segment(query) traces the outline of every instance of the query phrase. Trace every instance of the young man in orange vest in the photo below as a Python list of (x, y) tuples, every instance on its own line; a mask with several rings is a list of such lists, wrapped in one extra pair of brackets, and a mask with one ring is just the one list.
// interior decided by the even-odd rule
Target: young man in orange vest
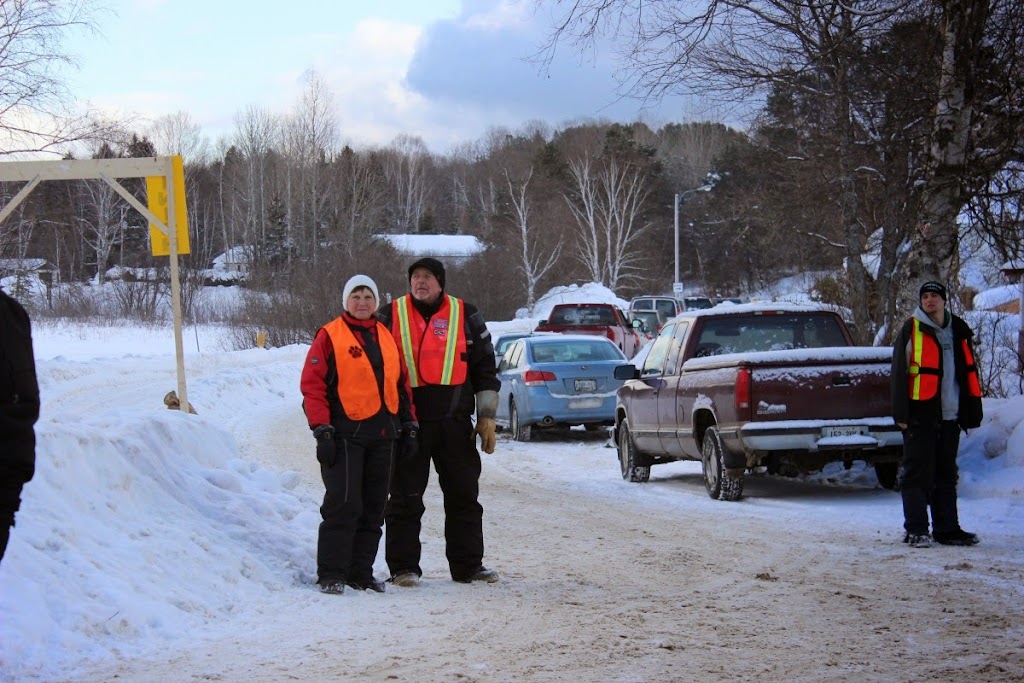
[(385, 585), (373, 577), (373, 565), (378, 550), (396, 441), (415, 433), (417, 428), (408, 381), (399, 357), (399, 351), (388, 329), (378, 322), (374, 314), (379, 300), (376, 284), (364, 274), (351, 277), (343, 288), (344, 313), (318, 331), (306, 357), (300, 381), (304, 412), (317, 443), (316, 454), (325, 488), (317, 550), (318, 582), (323, 593), (342, 593), (347, 587), (384, 593)]
[[(463, 583), (498, 581), (498, 573), (483, 566), (482, 507), (478, 501), (481, 459), (476, 447), (476, 435), (481, 436), (481, 448), (490, 455), (495, 449), (495, 416), (500, 382), (497, 378), (491, 339), (484, 318), (474, 306), (445, 293), (445, 271), (442, 264), (434, 258), (422, 258), (408, 268), (410, 292), (378, 311), (378, 318), (391, 329), (408, 374), (420, 427), (416, 442), (403, 449), (398, 458), (386, 511), (386, 558), (394, 586), (417, 586), (422, 575), (420, 533), (424, 508), (423, 498), (432, 461), (444, 496), (446, 552), (452, 580)], [(475, 408), (477, 418), (475, 428), (471, 420)]]
[[(894, 420), (903, 432), (904, 450), (900, 483), (904, 513), (905, 542), (914, 547), (930, 547), (933, 540), (942, 544), (967, 546), (978, 544), (978, 536), (959, 527), (956, 486), (958, 481), (957, 456), (961, 431), (978, 427), (982, 419), (981, 390), (972, 342), (974, 334), (966, 322), (946, 309), (947, 290), (940, 282), (928, 281), (921, 286), (919, 294), (920, 306), (904, 324), (894, 346), (891, 374), (892, 407)], [(929, 535), (929, 508), (933, 533)]]

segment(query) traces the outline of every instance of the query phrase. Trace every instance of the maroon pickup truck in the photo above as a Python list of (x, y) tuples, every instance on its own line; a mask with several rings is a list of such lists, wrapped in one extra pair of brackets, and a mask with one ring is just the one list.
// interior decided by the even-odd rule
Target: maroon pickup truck
[(820, 307), (786, 304), (742, 304), (682, 313), (665, 324), (640, 368), (626, 364), (616, 369), (616, 378), (627, 380), (617, 393), (615, 434), (622, 475), (627, 481), (647, 482), (652, 465), (680, 460), (701, 460), (707, 493), (717, 500), (738, 500), (742, 494), (746, 470), (765, 466), (770, 473), (789, 474), (819, 471), (828, 462), (861, 460), (873, 464), (880, 484), (893, 489), (902, 449), (902, 435), (891, 418), (889, 380), (892, 348), (856, 347), (840, 315)]
[(600, 303), (556, 304), (552, 309), (547, 320), (541, 321), (535, 329), (536, 332), (550, 332), (604, 336), (614, 342), (628, 359), (633, 358), (640, 349), (643, 343), (638, 330), (642, 323), (638, 320), (634, 322), (629, 320), (624, 313), (612, 304)]

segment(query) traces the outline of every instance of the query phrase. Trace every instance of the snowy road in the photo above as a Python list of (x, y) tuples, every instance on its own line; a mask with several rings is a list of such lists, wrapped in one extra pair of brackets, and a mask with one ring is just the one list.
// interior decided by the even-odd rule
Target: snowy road
[[(487, 461), (483, 490), (489, 565), (503, 572), (500, 584), (461, 586), (446, 579), (436, 483), (429, 506), (425, 551), (426, 584), (420, 588), (329, 598), (298, 587), (258, 610), (258, 624), (247, 618), (234, 632), (175, 655), (124, 662), (78, 680), (164, 681), (172, 677), (240, 681), (320, 680), (427, 681), (890, 681), (894, 680), (1005, 681), (1024, 676), (1024, 565), (1013, 538), (990, 538), (983, 547), (912, 551), (894, 541), (898, 504), (894, 494), (878, 489), (759, 478), (751, 480), (746, 504), (732, 505), (708, 500), (696, 466), (676, 465), (663, 471), (650, 486), (614, 482), (614, 451), (582, 431), (526, 445), (502, 439), (498, 453)], [(820, 523), (820, 508), (849, 512), (849, 524)], [(335, 631), (332, 613), (353, 611), (348, 629)], [(575, 461), (582, 476), (570, 477)]]

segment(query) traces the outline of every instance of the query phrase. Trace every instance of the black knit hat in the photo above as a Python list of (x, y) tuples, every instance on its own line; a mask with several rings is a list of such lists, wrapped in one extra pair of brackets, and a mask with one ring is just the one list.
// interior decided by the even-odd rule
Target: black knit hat
[(442, 290), (445, 288), (445, 268), (441, 262), (433, 258), (426, 257), (418, 260), (411, 265), (408, 270), (409, 280), (411, 280), (413, 273), (417, 268), (424, 268), (430, 271), (436, 278)]
[(937, 281), (927, 281), (921, 287), (919, 293), (919, 298), (927, 292), (938, 294), (945, 302), (947, 299), (947, 291), (944, 285)]

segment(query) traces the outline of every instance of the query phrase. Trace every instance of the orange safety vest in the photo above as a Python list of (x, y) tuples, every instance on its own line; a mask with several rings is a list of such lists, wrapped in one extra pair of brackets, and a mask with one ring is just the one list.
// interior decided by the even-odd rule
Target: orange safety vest
[(914, 317), (911, 337), (908, 373), (909, 384), (908, 389), (910, 399), (922, 401), (932, 399), (938, 392), (941, 379), (941, 349), (935, 337), (922, 331), (921, 322)]
[(966, 339), (961, 341), (965, 362), (968, 393), (971, 397), (980, 398), (982, 395), (976, 362), (974, 358), (967, 340)]
[[(347, 324), (339, 317), (324, 326), (332, 342), (338, 377), (338, 396), (347, 418), (357, 421), (369, 419), (381, 410), (381, 391), (378, 387), (376, 376), (363, 347)], [(398, 383), (400, 379), (400, 358), (397, 346), (385, 326), (377, 322), (377, 336), (384, 363), (384, 377), (383, 398), (388, 412), (393, 415), (398, 413), (399, 404)]]
[(408, 372), (410, 385), (414, 388), (425, 385), (459, 385), (465, 383), (468, 371), (467, 354), (467, 344), (463, 322), (464, 311), (462, 301), (450, 295), (445, 295), (440, 308), (428, 321), (413, 307), (412, 298), (408, 295), (396, 299), (392, 304), (392, 332), (395, 342), (402, 348), (402, 357)]
[[(922, 331), (920, 321), (915, 318), (913, 324), (908, 372), (909, 396), (912, 400), (929, 400), (937, 394), (941, 378), (941, 350), (936, 338)], [(977, 398), (982, 396), (976, 363), (967, 340), (961, 341), (965, 364), (968, 395)]]

